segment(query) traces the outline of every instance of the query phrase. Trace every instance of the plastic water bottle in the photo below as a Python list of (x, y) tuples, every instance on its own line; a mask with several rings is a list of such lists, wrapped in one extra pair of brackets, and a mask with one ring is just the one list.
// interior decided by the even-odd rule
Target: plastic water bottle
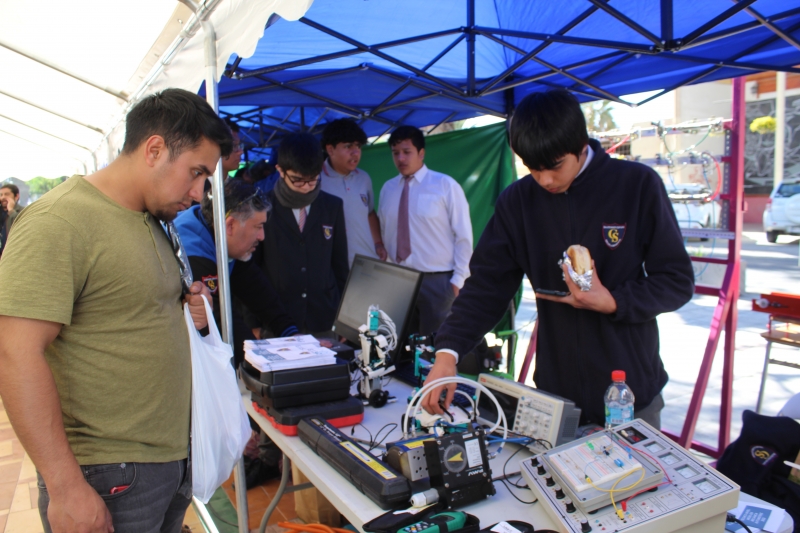
[(604, 398), (605, 404), (605, 417), (606, 419), (605, 428), (609, 429), (619, 425), (624, 424), (633, 420), (635, 396), (625, 382), (626, 376), (625, 371), (619, 370), (612, 371), (612, 383), (607, 390)]

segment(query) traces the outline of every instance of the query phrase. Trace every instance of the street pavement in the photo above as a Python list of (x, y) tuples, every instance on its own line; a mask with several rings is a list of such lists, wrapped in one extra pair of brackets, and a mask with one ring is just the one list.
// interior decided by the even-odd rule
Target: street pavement
[[(798, 264), (798, 237), (781, 236), (776, 244), (769, 244), (759, 226), (747, 225), (743, 230), (742, 259), (746, 266), (745, 288), (737, 303), (738, 323), (735, 341), (733, 403), (731, 441), (740, 434), (742, 410), (755, 409), (764, 363), (766, 343), (760, 334), (766, 330), (768, 314), (752, 311), (751, 299), (762, 293), (781, 292), (800, 294), (800, 268)], [(714, 310), (719, 298), (696, 295), (693, 299), (676, 312), (664, 314), (658, 317), (661, 342), (661, 355), (670, 379), (663, 391), (666, 406), (662, 413), (662, 428), (679, 434), (685, 420), (707, 343)], [(719, 430), (724, 335), (720, 340), (695, 433), (695, 440), (716, 447)], [(800, 391), (800, 370), (770, 364), (762, 409), (762, 414), (775, 415), (790, 397)], [(536, 309), (534, 293), (527, 281), (516, 324), (521, 329), (516, 359), (517, 372), (521, 368), (533, 326)], [(689, 253), (724, 257), (727, 253), (727, 241), (698, 242), (687, 243)], [(771, 357), (800, 363), (800, 350), (774, 343)], [(712, 278), (699, 264), (696, 272), (704, 279)], [(610, 376), (597, 376), (601, 380), (610, 381)]]

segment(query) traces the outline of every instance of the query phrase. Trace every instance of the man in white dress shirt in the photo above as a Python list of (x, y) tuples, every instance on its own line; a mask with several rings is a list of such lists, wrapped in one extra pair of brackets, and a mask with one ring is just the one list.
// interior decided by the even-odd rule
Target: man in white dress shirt
[(468, 204), (462, 188), (452, 177), (429, 169), (424, 163), (425, 151), (425, 137), (417, 127), (400, 125), (391, 135), (389, 141), (394, 162), (400, 174), (386, 183), (381, 191), (378, 212), (385, 246), (390, 260), (425, 273), (411, 325), (419, 333), (428, 334), (436, 331), (450, 312), (450, 307), (469, 274), (469, 264), (473, 247), (472, 230)]
[(358, 168), (361, 157), (361, 148), (367, 141), (366, 133), (351, 119), (345, 118), (335, 120), (327, 124), (322, 134), (322, 144), (327, 156), (322, 168), (321, 179), (321, 190), (343, 199), (348, 249), (348, 260), (351, 267), (356, 253), (385, 261), (388, 257), (381, 236), (380, 222), (374, 208), (374, 196), (371, 178), (365, 171)]

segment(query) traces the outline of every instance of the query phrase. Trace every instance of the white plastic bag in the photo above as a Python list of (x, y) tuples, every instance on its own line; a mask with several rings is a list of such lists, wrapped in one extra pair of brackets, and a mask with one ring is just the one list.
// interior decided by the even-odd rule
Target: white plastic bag
[(188, 306), (184, 306), (185, 318), (190, 340), (192, 367), (191, 453), (193, 494), (204, 503), (208, 502), (219, 486), (229, 478), (236, 462), (240, 459), (251, 434), (251, 430), (231, 360), (233, 356), (232, 348), (222, 341), (209, 303), (204, 297), (209, 333), (205, 338), (200, 334), (194, 325)]

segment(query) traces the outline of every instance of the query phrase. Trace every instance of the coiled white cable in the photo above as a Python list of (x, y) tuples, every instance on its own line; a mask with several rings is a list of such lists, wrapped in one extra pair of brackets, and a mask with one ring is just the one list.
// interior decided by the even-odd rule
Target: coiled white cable
[[(503, 440), (508, 439), (508, 426), (505, 413), (493, 393), (488, 388), (477, 382), (456, 376), (437, 379), (433, 381), (429, 381), (413, 395), (407, 407), (405, 415), (405, 426), (403, 429), (404, 438), (410, 438), (411, 434), (411, 418), (416, 416), (421, 409), (420, 405), (425, 396), (427, 396), (433, 388), (452, 383), (462, 383), (476, 388), (489, 397), (495, 405), (498, 414), (498, 418), (496, 422), (491, 428), (487, 430), (488, 434), (492, 433), (498, 429), (502, 422), (503, 430)], [(503, 445), (502, 442), (496, 453), (499, 453), (502, 449)]]
[(397, 346), (397, 338), (396, 327), (394, 323), (387, 313), (379, 309), (379, 314), (381, 323), (378, 329), (379, 332), (384, 333), (387, 338), (388, 347), (387, 348), (388, 351), (394, 351)]

